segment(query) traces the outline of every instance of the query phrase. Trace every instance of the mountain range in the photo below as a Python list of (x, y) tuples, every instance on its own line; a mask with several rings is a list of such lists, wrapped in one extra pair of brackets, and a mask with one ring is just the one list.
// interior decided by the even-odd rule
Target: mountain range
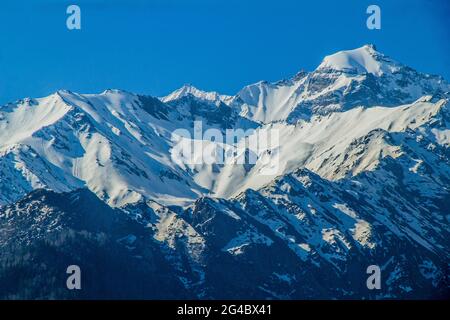
[[(313, 72), (301, 71), (291, 78), (273, 83), (263, 81), (245, 87), (234, 96), (202, 91), (189, 84), (164, 97), (145, 96), (120, 90), (107, 90), (99, 94), (81, 94), (63, 90), (43, 98), (26, 98), (0, 107), (0, 299), (68, 298), (219, 299), (371, 299), (440, 298), (449, 296), (450, 182), (450, 86), (442, 77), (419, 72), (377, 51), (373, 44), (329, 55)], [(173, 133), (181, 129), (191, 134), (182, 143), (195, 144), (201, 142), (202, 150), (238, 150), (227, 163), (174, 162), (180, 140), (174, 140)], [(198, 122), (204, 129), (225, 134), (229, 130), (240, 130), (245, 133), (231, 144), (195, 137)], [(70, 291), (65, 288), (65, 267), (78, 264), (83, 271), (84, 290)], [(380, 290), (368, 290), (366, 268), (377, 264), (381, 268), (382, 286)], [(275, 132), (278, 138), (263, 150), (255, 150), (248, 146), (252, 138)], [(255, 163), (241, 163), (239, 159), (251, 153), (258, 155)]]

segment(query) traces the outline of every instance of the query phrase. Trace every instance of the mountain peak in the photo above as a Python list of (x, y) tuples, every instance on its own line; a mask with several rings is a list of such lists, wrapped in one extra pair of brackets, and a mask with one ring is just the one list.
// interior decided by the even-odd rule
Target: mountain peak
[(372, 74), (376, 76), (380, 76), (385, 73), (390, 73), (398, 67), (398, 63), (392, 60), (376, 50), (375, 44), (367, 44), (361, 47), (351, 50), (344, 50), (328, 56), (326, 56), (318, 68), (319, 70), (328, 69), (351, 73), (363, 74), (368, 73)]
[(122, 89), (118, 89), (110, 88), (111, 89), (107, 89), (102, 92), (101, 95), (116, 94), (131, 95), (129, 94), (134, 95), (134, 94)]
[(377, 51), (375, 44), (374, 44), (368, 43), (370, 44), (366, 44), (361, 48), (365, 48), (369, 50)]
[(214, 101), (215, 102), (220, 101), (225, 103), (231, 100), (232, 97), (224, 95), (220, 95), (220, 94), (214, 91), (209, 92), (201, 90), (197, 88), (191, 84), (185, 84), (180, 88), (166, 96), (161, 98), (161, 101), (168, 102), (179, 99), (188, 95), (191, 95), (199, 99), (210, 101)]

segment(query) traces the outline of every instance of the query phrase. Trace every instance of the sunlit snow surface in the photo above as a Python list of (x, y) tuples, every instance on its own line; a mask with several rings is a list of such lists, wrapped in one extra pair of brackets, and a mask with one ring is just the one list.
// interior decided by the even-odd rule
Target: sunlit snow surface
[[(340, 52), (326, 57), (316, 70), (274, 83), (261, 82), (245, 87), (233, 97), (203, 91), (187, 85), (163, 98), (143, 96), (119, 90), (108, 90), (99, 94), (80, 94), (61, 90), (45, 98), (26, 99), (0, 107), (0, 208), (0, 218), (9, 219), (15, 215), (14, 203), (34, 190), (46, 189), (62, 193), (87, 188), (112, 208), (119, 208), (150, 230), (185, 287), (200, 297), (217, 296), (205, 289), (213, 251), (245, 264), (248, 260), (248, 253), (256, 250), (291, 261), (293, 265), (271, 265), (271, 260), (263, 261), (271, 268), (270, 279), (278, 285), (271, 287), (259, 282), (256, 286), (267, 298), (292, 297), (292, 289), (302, 276), (295, 266), (300, 264), (315, 277), (309, 285), (314, 288), (319, 269), (338, 275), (343, 282), (348, 269), (369, 257), (376, 258), (388, 274), (386, 282), (399, 285), (382, 296), (387, 298), (410, 292), (415, 283), (404, 280), (408, 272), (420, 274), (424, 282), (439, 287), (449, 259), (450, 165), (448, 149), (450, 145), (449, 86), (441, 77), (419, 73), (377, 52), (373, 46), (367, 45), (358, 49)], [(241, 150), (259, 155), (255, 164), (238, 164), (243, 153), (236, 155), (226, 164), (180, 163), (174, 161), (181, 143), (202, 145), (198, 150)], [(225, 134), (227, 129), (240, 129), (249, 132), (234, 143), (196, 140), (193, 129), (199, 120), (204, 130), (214, 129)], [(247, 148), (249, 140), (275, 131), (279, 139), (264, 150)], [(118, 239), (118, 243), (134, 248), (136, 236), (130, 232)], [(192, 137), (175, 140), (172, 133), (184, 128)], [(412, 256), (420, 263), (411, 267), (403, 250), (413, 250)], [(334, 294), (351, 297), (351, 290), (335, 290)]]

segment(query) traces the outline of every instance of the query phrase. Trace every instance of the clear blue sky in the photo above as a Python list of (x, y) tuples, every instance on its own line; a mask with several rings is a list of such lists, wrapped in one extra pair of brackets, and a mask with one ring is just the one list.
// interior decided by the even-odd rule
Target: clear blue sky
[[(339, 50), (355, 48), (367, 43), (374, 43), (380, 51), (423, 72), (439, 74), (450, 80), (450, 1), (442, 0), (313, 0), (309, 1), (287, 0), (127, 0), (74, 0), (70, 1), (58, 0), (1, 0), (0, 8), (0, 104), (29, 96), (34, 97), (45, 96), (59, 89), (65, 89), (85, 93), (100, 92), (107, 88), (117, 88), (154, 95), (164, 95), (186, 83), (190, 83), (202, 89), (213, 90), (232, 95), (245, 85), (261, 80), (274, 81), (289, 77), (301, 69), (313, 70), (325, 56)], [(69, 4), (78, 4), (82, 11), (82, 31), (69, 31), (66, 27), (66, 9)], [(366, 9), (369, 4), (378, 4), (382, 11), (382, 30), (369, 31), (366, 27)]]

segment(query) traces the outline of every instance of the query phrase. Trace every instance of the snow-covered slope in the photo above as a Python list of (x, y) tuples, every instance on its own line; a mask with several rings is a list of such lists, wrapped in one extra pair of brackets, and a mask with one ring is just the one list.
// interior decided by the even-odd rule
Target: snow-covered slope
[(369, 73), (376, 76), (380, 76), (387, 73), (393, 73), (399, 70), (399, 64), (396, 62), (379, 54), (373, 45), (366, 45), (364, 46), (353, 50), (341, 51), (330, 56), (326, 56), (318, 68), (319, 70), (324, 69), (330, 69), (348, 73), (365, 74)]
[[(292, 172), (298, 168), (305, 167), (327, 179), (334, 180), (372, 170), (376, 168), (382, 158), (399, 156), (404, 152), (397, 146), (391, 145), (382, 139), (375, 140), (370, 138), (378, 132), (404, 132), (418, 129), (427, 131), (433, 143), (449, 146), (450, 140), (445, 135), (448, 130), (445, 124), (442, 128), (431, 131), (430, 125), (437, 122), (448, 108), (447, 100), (440, 100), (435, 103), (431, 102), (419, 101), (407, 105), (389, 108), (385, 107), (357, 108), (345, 112), (333, 113), (326, 116), (313, 116), (310, 121), (302, 121), (295, 124), (277, 123), (262, 126), (238, 144), (240, 149), (245, 149), (246, 143), (255, 136), (280, 136), (277, 145), (272, 145), (269, 151), (259, 156), (255, 164), (248, 166), (236, 164), (226, 164), (213, 170), (212, 166), (203, 164), (189, 166), (196, 181), (207, 187), (208, 179), (205, 183), (205, 177), (215, 182), (209, 188), (215, 197), (230, 197), (244, 191), (249, 188), (258, 189), (278, 176)], [(250, 149), (255, 154), (262, 150)], [(267, 168), (274, 168), (269, 174)], [(217, 146), (218, 150), (223, 147)]]
[(187, 84), (182, 87), (176, 90), (168, 95), (159, 99), (164, 102), (168, 102), (182, 98), (191, 95), (201, 100), (213, 102), (222, 102), (228, 104), (232, 100), (232, 96), (225, 95), (221, 95), (216, 92), (206, 92), (198, 89), (191, 85)]
[(280, 81), (275, 83), (260, 82), (246, 87), (237, 94), (232, 103), (244, 117), (264, 123), (286, 120), (292, 124), (301, 119), (308, 119), (313, 115), (319, 114), (324, 115), (337, 111), (343, 111), (360, 106), (366, 107), (375, 106), (394, 106), (411, 103), (425, 95), (431, 95), (438, 96), (450, 91), (450, 86), (441, 77), (420, 73), (395, 61), (376, 50), (373, 45), (366, 45), (360, 48), (341, 52), (325, 57), (322, 63), (312, 72), (300, 72), (292, 79)]
[[(37, 221), (41, 219), (46, 226), (61, 225), (59, 218), (75, 215), (68, 203), (82, 207), (84, 216), (91, 202), (96, 209), (104, 202), (111, 207), (105, 214), (122, 214), (138, 223), (143, 238), (152, 239), (152, 248), (164, 256), (175, 276), (165, 280), (182, 284), (188, 296), (196, 298), (356, 298), (443, 297), (448, 291), (449, 231), (450, 193), (450, 135), (449, 86), (441, 77), (422, 74), (376, 51), (373, 45), (329, 55), (312, 73), (301, 72), (291, 79), (273, 83), (261, 82), (245, 87), (236, 96), (231, 97), (186, 86), (163, 98), (138, 95), (120, 90), (108, 90), (100, 94), (80, 94), (61, 90), (45, 98), (23, 100), (0, 107), (0, 232), (0, 244), (11, 257), (15, 249), (10, 238), (11, 226), (20, 229), (20, 235), (34, 245), (48, 236), (60, 236), (58, 232), (47, 235)], [(230, 154), (227, 163), (209, 163), (204, 161), (180, 162), (183, 146), (198, 146), (192, 159), (199, 160), (203, 152)], [(384, 283), (382, 292), (367, 292), (365, 267), (375, 263), (382, 267)], [(225, 135), (232, 128), (241, 132), (231, 141), (216, 140), (216, 135)], [(133, 243), (134, 228), (118, 242)], [(213, 129), (210, 138), (198, 134), (198, 122), (204, 130)], [(71, 220), (73, 228), (83, 229), (85, 221)], [(47, 262), (48, 252), (39, 249), (37, 258)], [(110, 254), (109, 246), (100, 248), (106, 255)], [(243, 161), (255, 156), (256, 163)], [(264, 142), (256, 147), (250, 141)], [(173, 135), (181, 129), (185, 134)]]
[(188, 95), (165, 104), (156, 98), (141, 96), (118, 90), (109, 90), (99, 94), (82, 95), (66, 91), (60, 91), (48, 97), (39, 99), (28, 99), (0, 108), (0, 169), (0, 191), (0, 205), (16, 200), (35, 188), (47, 188), (60, 192), (72, 190), (86, 186), (110, 205), (119, 206), (138, 201), (143, 197), (157, 200), (162, 203), (181, 205), (194, 200), (201, 194), (209, 191), (194, 182), (191, 176), (171, 160), (172, 134), (175, 130), (183, 128), (193, 133), (195, 121), (201, 121), (204, 129), (213, 128), (224, 130), (231, 127), (256, 128), (255, 123), (238, 115), (236, 111), (221, 102), (199, 101)]
[[(161, 199), (175, 197), (181, 200), (196, 197), (195, 186), (190, 186), (181, 173), (172, 166), (168, 155), (169, 145), (165, 133), (170, 138), (169, 132), (164, 131), (171, 129), (158, 126), (158, 121), (163, 121), (169, 114), (164, 105), (156, 99), (141, 97), (119, 91), (109, 91), (99, 95), (80, 95), (68, 92), (58, 92), (47, 98), (20, 102), (1, 111), (0, 130), (2, 138), (0, 142), (1, 161), (4, 166), (13, 169), (0, 171), (2, 191), (0, 198), (2, 202), (22, 196), (22, 191), (38, 187), (44, 187), (58, 191), (65, 191), (85, 185), (111, 205), (120, 205), (138, 200), (144, 195), (157, 197)], [(22, 176), (21, 179), (6, 179), (5, 175)], [(10, 184), (20, 182), (20, 189)]]
[(245, 117), (263, 123), (269, 123), (275, 121), (283, 120), (287, 119), (296, 106), (302, 102), (302, 92), (307, 79), (306, 74), (299, 73), (294, 80), (278, 82), (273, 84), (263, 81), (246, 87), (239, 92), (233, 101), (233, 105), (240, 109), (240, 114)]
[[(375, 168), (381, 158), (388, 156), (397, 157), (402, 151), (381, 139), (355, 148), (371, 131), (402, 132), (420, 127), (427, 131), (436, 118), (447, 106), (445, 90), (449, 87), (441, 78), (420, 74), (377, 52), (372, 45), (357, 49), (340, 52), (325, 58), (322, 64), (312, 73), (301, 72), (292, 79), (270, 84), (263, 82), (246, 87), (232, 98), (186, 86), (161, 99), (137, 95), (119, 90), (108, 90), (100, 94), (78, 94), (63, 90), (42, 99), (26, 99), (0, 108), (0, 204), (11, 203), (35, 188), (48, 188), (62, 193), (86, 186), (110, 205), (121, 206), (144, 199), (151, 199), (163, 204), (187, 205), (203, 194), (229, 198), (249, 188), (260, 188), (279, 175), (286, 174), (300, 167), (305, 167), (325, 178), (334, 180)], [(229, 164), (180, 164), (172, 161), (178, 147), (171, 134), (178, 129), (188, 130), (192, 139), (184, 139), (182, 143), (194, 143), (194, 121), (201, 121), (203, 130), (216, 129), (223, 133), (228, 129), (244, 129), (246, 133), (231, 145), (212, 142), (203, 143), (203, 148), (239, 150)], [(280, 139), (263, 150), (247, 149), (248, 141), (254, 137), (276, 132)], [(449, 145), (448, 127), (433, 130), (436, 143)], [(245, 152), (259, 154), (256, 164), (237, 164)], [(434, 94), (411, 101), (425, 92)], [(260, 174), (268, 168), (273, 169), (271, 174)], [(258, 125), (254, 120), (268, 123)]]

